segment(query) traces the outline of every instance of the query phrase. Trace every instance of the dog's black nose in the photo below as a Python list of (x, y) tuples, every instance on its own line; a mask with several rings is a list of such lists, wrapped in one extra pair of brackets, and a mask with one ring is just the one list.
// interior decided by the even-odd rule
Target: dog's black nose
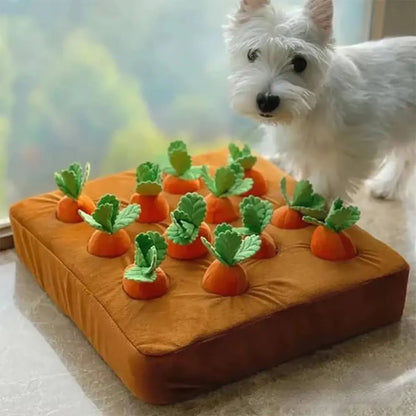
[(263, 113), (269, 113), (276, 109), (279, 106), (280, 102), (280, 97), (275, 95), (271, 95), (271, 94), (267, 92), (265, 93), (260, 93), (257, 95), (257, 99), (256, 99), (258, 107)]

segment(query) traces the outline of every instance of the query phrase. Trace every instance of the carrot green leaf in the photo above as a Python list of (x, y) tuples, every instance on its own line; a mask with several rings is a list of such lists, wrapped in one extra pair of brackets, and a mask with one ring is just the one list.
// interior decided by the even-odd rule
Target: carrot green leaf
[(257, 161), (257, 157), (252, 155), (250, 147), (246, 145), (241, 149), (233, 143), (229, 143), (229, 159), (230, 163), (238, 162), (244, 169), (251, 169)]
[(311, 183), (305, 180), (300, 181), (296, 184), (292, 200), (291, 201), (287, 194), (287, 184), (285, 176), (280, 183), (281, 192), (288, 206), (292, 209), (301, 213), (302, 214), (319, 219), (323, 219), (327, 214), (326, 201), (322, 196), (314, 192)]
[(82, 167), (77, 163), (73, 163), (67, 169), (59, 171), (54, 174), (56, 184), (61, 191), (67, 196), (73, 199), (77, 199), (81, 193), (84, 186), (89, 176), (90, 172), (90, 166), (88, 162), (83, 171)]
[(241, 244), (233, 260), (237, 263), (239, 263), (253, 256), (260, 249), (261, 241), (258, 235), (253, 234), (248, 236), (243, 239)]
[(250, 178), (244, 178), (244, 169), (237, 163), (233, 163), (233, 164), (219, 168), (215, 173), (214, 179), (210, 176), (206, 165), (202, 169), (202, 177), (210, 192), (217, 197), (222, 197), (222, 198), (234, 195), (239, 195), (248, 191), (253, 187), (253, 180)]
[(244, 227), (242, 231), (244, 235), (257, 234), (261, 234), (265, 228), (270, 222), (272, 215), (273, 211), (273, 207), (270, 202), (260, 198), (253, 196), (245, 197), (240, 204), (240, 210)]
[(357, 206), (345, 206), (343, 201), (338, 197), (332, 204), (328, 214), (324, 220), (320, 221), (315, 218), (308, 216), (303, 217), (304, 221), (318, 225), (322, 225), (333, 231), (337, 233), (349, 228), (357, 222), (360, 218), (361, 213)]
[(150, 231), (145, 233), (141, 233), (136, 236), (135, 243), (136, 248), (134, 265), (125, 272), (124, 278), (131, 280), (146, 282), (154, 282), (157, 277), (155, 271), (165, 258), (167, 250), (167, 245), (162, 235), (157, 232)]
[(222, 263), (230, 267), (251, 257), (259, 250), (261, 241), (259, 235), (251, 235), (244, 238), (234, 229), (229, 229), (228, 225), (226, 227), (222, 224), (216, 228), (221, 227), (221, 231), (217, 230), (214, 232), (216, 236), (214, 246), (202, 237), (201, 239), (204, 244), (212, 255), (216, 257)]
[(234, 228), (233, 227), (233, 226), (227, 223), (222, 223), (218, 225), (217, 226), (214, 231), (214, 236), (217, 237), (218, 237), (218, 235), (226, 231), (231, 231), (236, 229)]
[(161, 170), (159, 165), (151, 162), (146, 162), (139, 165), (136, 170), (136, 192), (137, 192), (143, 195), (156, 195), (160, 193), (162, 189), (162, 185)]
[(121, 211), (120, 211), (118, 215), (115, 219), (113, 227), (113, 234), (120, 230), (128, 226), (134, 222), (140, 215), (141, 209), (140, 205), (136, 204), (131, 204), (127, 206)]
[(79, 215), (83, 218), (84, 221), (92, 227), (109, 234), (113, 234), (129, 225), (136, 220), (140, 213), (140, 206), (136, 204), (128, 205), (125, 209), (120, 212), (120, 204), (118, 200), (114, 195), (110, 194), (103, 196), (97, 204), (96, 210), (90, 215), (80, 210), (78, 210)]
[(164, 172), (180, 178), (186, 180), (193, 180), (198, 179), (201, 175), (201, 168), (198, 166), (192, 166), (192, 162), (191, 157), (188, 152), (186, 144), (182, 141), (178, 140), (173, 142), (169, 145), (168, 154), (170, 164), (171, 165), (163, 169)]
[(186, 195), (182, 196), (176, 209), (176, 210), (171, 213), (172, 222), (168, 228), (167, 233), (170, 240), (177, 244), (184, 245), (190, 244), (197, 238), (200, 227), (205, 217), (207, 208), (206, 207), (206, 203), (203, 197), (197, 193), (187, 193)]

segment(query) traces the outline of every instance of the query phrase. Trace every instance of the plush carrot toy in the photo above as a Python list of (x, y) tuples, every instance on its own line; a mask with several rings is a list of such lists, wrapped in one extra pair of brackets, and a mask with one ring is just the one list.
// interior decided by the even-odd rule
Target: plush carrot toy
[(297, 183), (294, 192), (292, 201), (287, 195), (286, 178), (282, 178), (280, 185), (281, 192), (287, 204), (275, 210), (272, 217), (271, 223), (279, 228), (288, 229), (299, 229), (308, 226), (308, 223), (301, 219), (305, 215), (319, 219), (325, 218), (327, 212), (325, 199), (320, 195), (313, 192), (313, 188), (309, 181), (302, 180)]
[(202, 177), (210, 192), (205, 198), (207, 205), (207, 212), (206, 221), (209, 223), (218, 224), (224, 222), (230, 222), (238, 219), (238, 213), (228, 196), (240, 195), (249, 190), (253, 184), (253, 180), (248, 178), (244, 180), (244, 171), (240, 164), (234, 163), (231, 165), (219, 168), (215, 173), (214, 179), (210, 177), (206, 165), (202, 169)]
[(124, 228), (134, 222), (140, 213), (140, 206), (136, 204), (130, 204), (120, 212), (120, 204), (117, 198), (113, 195), (104, 195), (99, 201), (96, 210), (90, 215), (85, 213), (80, 210), (79, 213), (86, 223), (96, 229), (88, 241), (88, 253), (101, 257), (108, 257), (110, 258), (117, 257), (127, 252), (131, 244), (130, 238)]
[(266, 232), (264, 230), (271, 220), (273, 210), (272, 205), (270, 202), (254, 196), (245, 197), (240, 204), (240, 211), (244, 227), (235, 229), (243, 235), (258, 235), (261, 240), (260, 250), (254, 255), (254, 258), (262, 259), (274, 257), (276, 254), (276, 246), (271, 236)]
[(212, 242), (212, 234), (210, 228), (204, 221), (206, 213), (206, 203), (203, 197), (196, 193), (188, 193), (181, 197), (177, 209), (171, 213), (172, 222), (166, 232), (166, 237), (168, 245), (168, 255), (173, 258), (185, 260), (186, 259), (192, 259), (200, 257), (206, 254), (207, 250), (201, 240), (201, 236)]
[(360, 212), (358, 208), (354, 206), (345, 206), (342, 200), (338, 198), (333, 203), (326, 218), (322, 221), (306, 215), (303, 220), (318, 226), (313, 233), (311, 241), (311, 250), (314, 255), (323, 259), (335, 261), (344, 260), (349, 260), (357, 255), (357, 250), (349, 235), (344, 232), (357, 222), (360, 218)]
[(125, 269), (122, 282), (123, 288), (128, 295), (135, 299), (146, 300), (156, 298), (161, 296), (168, 292), (169, 286), (169, 280), (166, 274), (159, 266), (166, 257), (167, 245), (162, 235), (156, 232), (149, 232), (137, 234), (135, 241), (136, 250), (134, 263)]
[(153, 223), (165, 220), (169, 214), (169, 205), (164, 195), (161, 194), (162, 188), (161, 170), (158, 164), (147, 162), (138, 166), (136, 170), (136, 193), (133, 194), (130, 200), (131, 203), (138, 203), (141, 207), (141, 213), (137, 221), (141, 223)]
[(84, 171), (78, 163), (72, 163), (68, 169), (59, 171), (54, 174), (55, 180), (58, 187), (65, 195), (61, 198), (57, 205), (57, 218), (61, 221), (68, 223), (73, 223), (82, 222), (82, 218), (78, 215), (78, 210), (81, 210), (89, 214), (95, 210), (95, 203), (86, 195), (82, 194), (83, 187), (88, 179), (90, 172), (90, 166), (88, 162), (86, 165)]
[(183, 141), (174, 141), (169, 145), (168, 152), (170, 165), (163, 170), (166, 175), (163, 181), (163, 190), (172, 194), (178, 194), (182, 195), (188, 192), (194, 192), (200, 190), (200, 185), (201, 167), (197, 166), (192, 166), (191, 156), (188, 153), (186, 145)]
[(214, 246), (202, 237), (203, 242), (212, 255), (217, 259), (209, 266), (204, 275), (202, 283), (202, 287), (208, 292), (224, 296), (235, 296), (244, 293), (248, 287), (248, 282), (246, 273), (239, 263), (253, 256), (260, 248), (261, 241), (259, 236), (254, 234), (250, 235), (243, 239), (241, 235), (228, 224), (220, 224), (214, 232), (215, 236), (215, 242)]
[(247, 144), (241, 149), (233, 143), (229, 143), (229, 159), (230, 163), (239, 163), (243, 167), (244, 171), (244, 177), (253, 179), (253, 187), (247, 192), (241, 195), (244, 196), (253, 195), (257, 196), (261, 196), (267, 193), (268, 187), (267, 182), (265, 178), (262, 173), (255, 169), (253, 167), (257, 161), (257, 157), (253, 156), (250, 148)]

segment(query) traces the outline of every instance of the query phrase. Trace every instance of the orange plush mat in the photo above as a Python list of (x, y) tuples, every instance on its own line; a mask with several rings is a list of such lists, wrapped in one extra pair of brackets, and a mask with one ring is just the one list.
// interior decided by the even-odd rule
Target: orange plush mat
[[(88, 254), (85, 246), (93, 230), (84, 223), (69, 225), (55, 220), (55, 209), (61, 193), (53, 192), (24, 200), (11, 208), (10, 214), (17, 253), (51, 298), (75, 323), (102, 357), (132, 392), (145, 401), (156, 404), (177, 402), (303, 354), (400, 319), (404, 305), (409, 268), (404, 259), (390, 248), (356, 226), (348, 231), (358, 246), (359, 256), (352, 261), (333, 263), (316, 258), (310, 253), (309, 242), (314, 226), (299, 230), (281, 230), (269, 225), (267, 230), (278, 245), (279, 255), (268, 260), (249, 260), (245, 264), (251, 288), (242, 296), (227, 298), (205, 293), (201, 287), (201, 278), (212, 259), (208, 256), (199, 260), (183, 262), (167, 258), (162, 266), (172, 282), (168, 295), (149, 301), (132, 300), (124, 292), (121, 285), (123, 269), (133, 261), (133, 247), (124, 257), (113, 259), (96, 258)], [(114, 193), (126, 204), (135, 187), (134, 171), (130, 171), (89, 182), (85, 190), (95, 201), (104, 193)], [(256, 167), (270, 180), (270, 190), (267, 198), (277, 206), (284, 202), (277, 188), (283, 172), (264, 159), (260, 159)], [(218, 166), (226, 162), (226, 151), (220, 151), (195, 158), (195, 162)], [(151, 229), (163, 232), (169, 223), (150, 225), (136, 223), (128, 228), (131, 237), (142, 231)], [(180, 197), (167, 195), (173, 209)]]

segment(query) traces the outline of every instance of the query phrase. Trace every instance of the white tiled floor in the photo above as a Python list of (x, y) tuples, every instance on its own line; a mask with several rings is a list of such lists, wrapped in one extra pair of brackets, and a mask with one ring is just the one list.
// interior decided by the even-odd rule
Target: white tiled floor
[(407, 416), (416, 415), (416, 285), (415, 281), (416, 255), (416, 207), (398, 202), (373, 201), (363, 193), (357, 200), (364, 213), (361, 226), (392, 246), (408, 260), (413, 268), (405, 313), (401, 322), (279, 366), (190, 401), (173, 406), (155, 407), (142, 403), (130, 394), (68, 318), (61, 314), (19, 261), (13, 251), (0, 253), (0, 416), (70, 416), (177, 415), (294, 416), (366, 415)]

